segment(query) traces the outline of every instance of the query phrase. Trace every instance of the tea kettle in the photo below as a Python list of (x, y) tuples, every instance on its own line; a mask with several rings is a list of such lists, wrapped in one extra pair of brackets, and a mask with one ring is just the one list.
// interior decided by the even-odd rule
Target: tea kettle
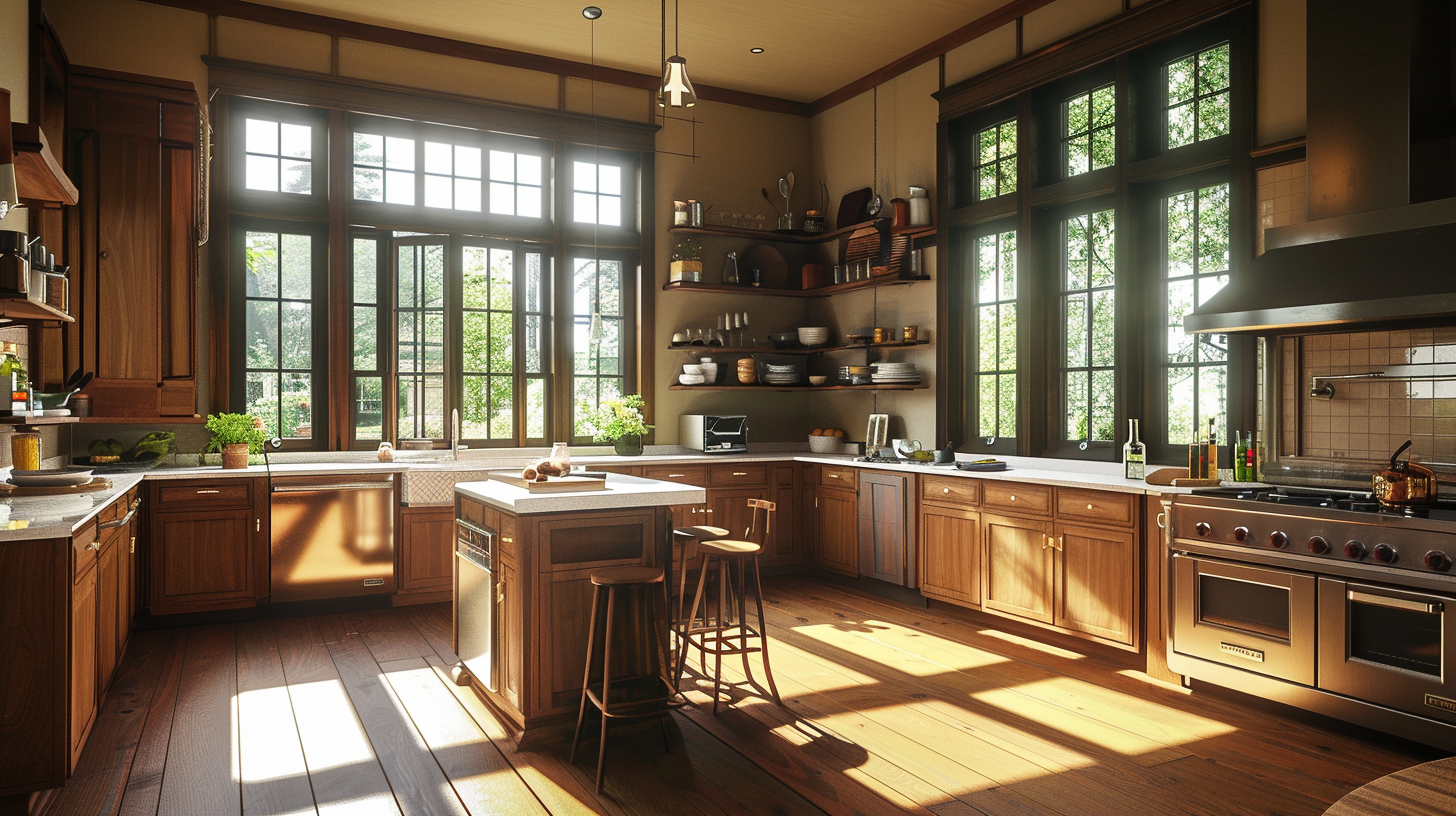
[(1372, 477), (1372, 492), (1382, 507), (1405, 507), (1430, 504), (1435, 501), (1438, 489), (1436, 475), (1432, 470), (1407, 460), (1396, 461), (1411, 445), (1413, 441), (1407, 440), (1391, 457), (1389, 469), (1376, 472)]

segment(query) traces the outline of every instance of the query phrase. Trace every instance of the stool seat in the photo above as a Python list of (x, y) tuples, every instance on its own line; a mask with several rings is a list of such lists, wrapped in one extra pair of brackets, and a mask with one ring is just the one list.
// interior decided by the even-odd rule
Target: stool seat
[(617, 586), (655, 584), (664, 580), (664, 574), (660, 568), (650, 567), (641, 567), (624, 566), (604, 568), (592, 571), (590, 575), (590, 582), (597, 586)]
[(736, 555), (756, 555), (762, 551), (761, 545), (751, 541), (728, 539), (715, 539), (717, 540), (701, 541), (699, 547), (701, 551), (710, 552), (715, 554), (731, 556)]
[(698, 539), (719, 539), (724, 538), (730, 535), (730, 531), (726, 529), (718, 527), (705, 525), (700, 525), (675, 529), (673, 534)]

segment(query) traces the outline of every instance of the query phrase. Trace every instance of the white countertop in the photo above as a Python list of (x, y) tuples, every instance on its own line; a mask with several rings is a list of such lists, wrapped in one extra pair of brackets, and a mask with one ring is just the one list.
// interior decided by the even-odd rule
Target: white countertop
[[(294, 462), (272, 464), (272, 476), (329, 475), (347, 473), (398, 473), (410, 470), (410, 465), (398, 462), (389, 463), (369, 462)], [(147, 480), (262, 477), (269, 475), (269, 470), (261, 465), (251, 465), (245, 468), (224, 469), (214, 465), (198, 467), (159, 467), (140, 473)]]
[(78, 529), (93, 518), (106, 506), (142, 480), (142, 474), (118, 474), (109, 476), (113, 486), (106, 490), (64, 495), (0, 498), (0, 541), (54, 538), (68, 538)]
[(532, 493), (524, 488), (493, 480), (457, 483), (455, 491), (517, 515), (571, 511), (583, 511), (690, 504), (700, 504), (706, 501), (706, 492), (703, 488), (662, 481), (608, 473), (605, 490)]

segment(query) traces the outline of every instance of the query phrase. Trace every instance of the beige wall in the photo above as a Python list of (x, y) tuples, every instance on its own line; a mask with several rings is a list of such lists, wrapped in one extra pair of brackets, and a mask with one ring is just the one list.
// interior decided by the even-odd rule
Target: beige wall
[[(0, 88), (8, 89), (11, 93), (9, 114), (12, 121), (29, 122), (29, 60), (28, 56), (29, 16), (29, 3), (25, 0), (0, 0)], [(12, 231), (26, 231), (28, 227), (27, 214), (23, 208), (12, 212), (0, 221), (0, 229)]]

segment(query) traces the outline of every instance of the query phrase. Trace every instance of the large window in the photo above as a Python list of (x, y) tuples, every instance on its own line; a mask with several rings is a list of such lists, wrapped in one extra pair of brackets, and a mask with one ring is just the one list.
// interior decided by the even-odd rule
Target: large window
[[(447, 438), (458, 415), (462, 442), (474, 446), (542, 445), (561, 438), (584, 442), (576, 416), (603, 399), (640, 390), (636, 380), (636, 277), (640, 274), (639, 153), (603, 148), (578, 149), (545, 139), (357, 114), (334, 114), (299, 106), (233, 99), (236, 166), (244, 184), (231, 192), (233, 257), (233, 409), (257, 412), (295, 447), (372, 447), (382, 440)], [(352, 224), (338, 242), (344, 251), (331, 280), (329, 223)], [(348, 149), (338, 156), (324, 149), (330, 127), (343, 122)], [(328, 174), (347, 179), (343, 200), (328, 199)], [(330, 326), (349, 327), (341, 348), (329, 347)], [(345, 410), (323, 411), (331, 389)], [(264, 222), (249, 214), (275, 212), (280, 218)], [(345, 427), (324, 429), (331, 416)], [(288, 204), (306, 192), (309, 202)]]
[[(1049, 66), (1043, 82), (1009, 100), (988, 89), (985, 106), (948, 121), (946, 165), (951, 175), (948, 297), (965, 308), (950, 309), (950, 330), (964, 355), (952, 355), (944, 384), (950, 435), (971, 450), (1103, 459), (1116, 459), (1130, 418), (1143, 419), (1152, 455), (1164, 462), (1212, 420), (1222, 442), (1251, 410), (1241, 395), (1250, 393), (1249, 345), (1225, 335), (1186, 335), (1182, 320), (1236, 275), (1248, 227), (1238, 214), (1241, 184), (1234, 171), (1247, 156), (1251, 117), (1249, 61), (1228, 18), (1106, 60), (1105, 52), (1088, 46), (1088, 60), (1071, 74)], [(1146, 34), (1129, 29), (1130, 42)]]

